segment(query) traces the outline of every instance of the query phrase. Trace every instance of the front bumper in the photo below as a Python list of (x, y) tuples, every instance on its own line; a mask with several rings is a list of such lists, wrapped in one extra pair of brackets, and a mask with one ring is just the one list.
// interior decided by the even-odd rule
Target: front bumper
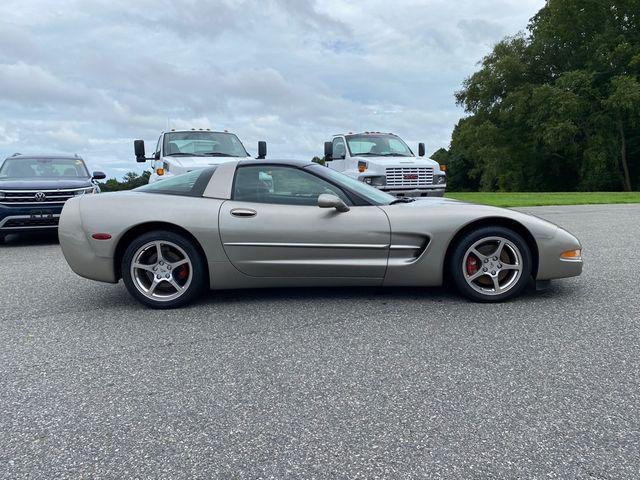
[(32, 205), (10, 206), (0, 205), (0, 234), (6, 234), (32, 231), (53, 230), (57, 229), (60, 215), (62, 209), (62, 205), (51, 205), (41, 204), (39, 205)]
[(383, 187), (379, 189), (383, 191), (397, 197), (443, 197), (446, 189), (446, 185), (440, 186), (428, 187), (417, 189), (390, 189)]
[(537, 281), (572, 277), (581, 275), (583, 268), (583, 261), (581, 257), (576, 259), (563, 259), (559, 256), (564, 252), (578, 249), (582, 250), (582, 246), (577, 238), (562, 228), (558, 228), (552, 238), (538, 239), (539, 258), (538, 271), (536, 277)]

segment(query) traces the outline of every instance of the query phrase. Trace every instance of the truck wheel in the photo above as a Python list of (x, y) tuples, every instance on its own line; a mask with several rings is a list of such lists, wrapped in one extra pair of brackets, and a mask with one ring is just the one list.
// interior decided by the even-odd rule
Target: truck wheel
[(0, 234), (0, 244), (4, 244), (6, 236), (6, 234)]
[(465, 296), (475, 301), (482, 302), (501, 302), (519, 295), (527, 285), (531, 277), (532, 267), (532, 256), (526, 241), (517, 233), (507, 228), (497, 227), (483, 227), (464, 236), (456, 245), (449, 263), (451, 277), (459, 291)]
[(130, 294), (140, 302), (152, 308), (173, 308), (185, 305), (196, 299), (202, 292), (206, 284), (206, 262), (191, 241), (178, 234), (167, 231), (151, 231), (131, 241), (124, 254), (121, 265), (122, 278)]

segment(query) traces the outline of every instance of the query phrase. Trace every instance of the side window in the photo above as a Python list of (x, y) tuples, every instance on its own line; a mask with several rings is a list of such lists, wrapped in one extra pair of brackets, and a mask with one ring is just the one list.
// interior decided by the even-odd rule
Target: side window
[(338, 196), (348, 205), (353, 204), (342, 190), (320, 178), (303, 170), (292, 167), (267, 166), (253, 166), (241, 167), (237, 169), (234, 185), (233, 199), (237, 201), (291, 205), (302, 205), (315, 206), (319, 195), (326, 193)]
[(162, 135), (161, 135), (158, 140), (156, 147), (156, 149), (154, 153), (154, 156), (158, 157), (160, 153), (161, 145)]
[(341, 138), (334, 138), (333, 141), (333, 157), (334, 159), (338, 159), (345, 158), (346, 154), (345, 144), (343, 139)]

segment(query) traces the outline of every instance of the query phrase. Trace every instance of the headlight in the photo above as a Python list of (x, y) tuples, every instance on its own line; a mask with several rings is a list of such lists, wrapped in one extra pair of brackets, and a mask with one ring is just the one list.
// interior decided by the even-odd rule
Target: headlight
[(363, 182), (373, 186), (385, 186), (386, 184), (386, 177), (384, 176), (372, 176), (370, 177), (364, 177), (362, 180)]
[(434, 185), (438, 185), (445, 184), (446, 182), (446, 176), (444, 175), (437, 175), (435, 176), (433, 181)]
[(92, 187), (86, 188), (82, 190), (78, 190), (75, 192), (75, 196), (80, 196), (86, 194), (92, 194), (97, 193), (97, 191), (98, 187), (94, 186)]

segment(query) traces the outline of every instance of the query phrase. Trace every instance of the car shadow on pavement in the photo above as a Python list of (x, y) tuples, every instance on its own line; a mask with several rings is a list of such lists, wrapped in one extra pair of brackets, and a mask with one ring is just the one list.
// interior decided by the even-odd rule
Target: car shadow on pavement
[(262, 302), (294, 300), (299, 301), (340, 301), (347, 300), (362, 301), (366, 300), (377, 301), (410, 301), (415, 300), (441, 302), (460, 299), (454, 292), (445, 287), (433, 287), (427, 288), (411, 287), (301, 287), (296, 288), (245, 289), (212, 291), (205, 294), (199, 303), (202, 305), (209, 304), (244, 302)]

